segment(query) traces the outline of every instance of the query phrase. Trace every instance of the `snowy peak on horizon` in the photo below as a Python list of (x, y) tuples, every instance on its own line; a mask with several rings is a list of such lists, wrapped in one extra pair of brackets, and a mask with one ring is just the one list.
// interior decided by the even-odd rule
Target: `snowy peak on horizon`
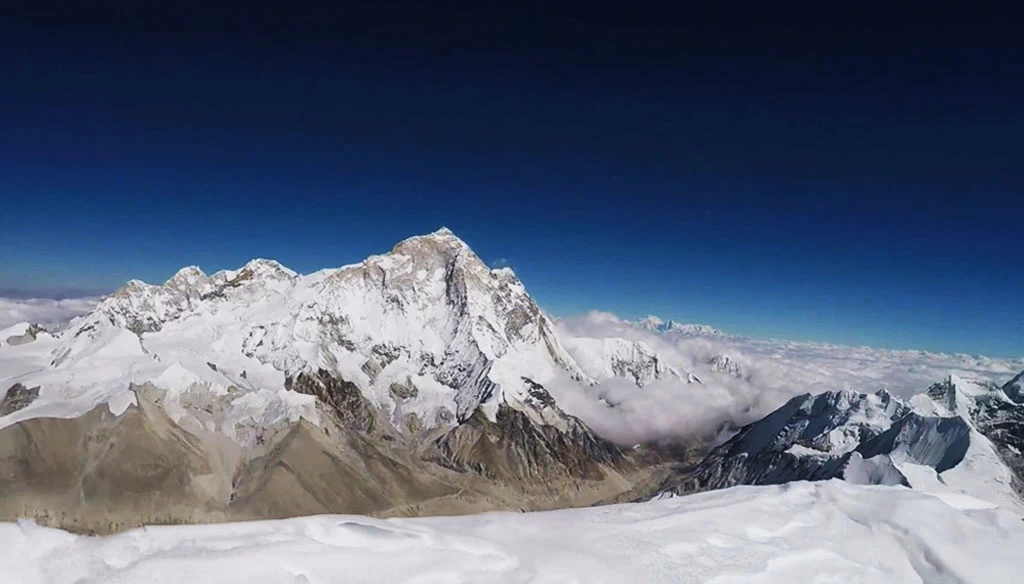
[(671, 320), (665, 320), (653, 315), (649, 315), (631, 324), (638, 328), (652, 332), (661, 333), (674, 333), (685, 336), (720, 337), (727, 336), (721, 331), (708, 325), (693, 323), (681, 323)]
[[(386, 253), (372, 255), (360, 262), (333, 268), (329, 267), (320, 269), (312, 274), (300, 274), (274, 259), (264, 258), (253, 258), (238, 268), (221, 270), (209, 275), (196, 265), (184, 266), (164, 282), (162, 286), (181, 288), (197, 288), (210, 281), (221, 282), (232, 280), (279, 280), (333, 272), (379, 260), (397, 254), (406, 254), (409, 249), (421, 248), (425, 247), (445, 255), (467, 252), (476, 257), (467, 244), (445, 226), (432, 233), (412, 236), (398, 242)], [(162, 285), (147, 283), (133, 278), (111, 295), (115, 295), (148, 287), (157, 287)], [(513, 272), (509, 267), (494, 270), (506, 273)]]

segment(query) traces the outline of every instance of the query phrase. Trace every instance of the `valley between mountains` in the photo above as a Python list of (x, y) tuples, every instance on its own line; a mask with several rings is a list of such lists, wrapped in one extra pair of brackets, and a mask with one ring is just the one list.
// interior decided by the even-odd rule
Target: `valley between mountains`
[[(238, 269), (207, 274), (196, 267), (184, 268), (160, 286), (133, 280), (80, 316), (54, 328), (21, 322), (0, 332), (0, 520), (30, 519), (79, 533), (111, 533), (154, 523), (204, 523), (338, 513), (390, 516), (447, 515), (499, 510), (528, 511), (646, 500), (730, 487), (834, 479), (863, 484), (899, 485), (943, 497), (971, 497), (1019, 514), (1024, 513), (1024, 393), (1020, 362), (953, 356), (764, 342), (732, 337), (710, 327), (648, 319), (632, 322), (597, 313), (576, 321), (552, 318), (539, 307), (510, 268), (490, 269), (459, 237), (446, 229), (400, 242), (391, 251), (348, 266), (301, 275), (272, 260), (254, 260)], [(792, 355), (839, 352), (873, 363), (895, 363), (890, 380), (844, 373)]]

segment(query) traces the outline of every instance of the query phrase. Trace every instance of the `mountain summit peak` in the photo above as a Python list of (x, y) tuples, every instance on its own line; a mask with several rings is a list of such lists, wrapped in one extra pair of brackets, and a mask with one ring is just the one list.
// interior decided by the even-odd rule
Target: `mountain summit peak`
[(483, 263), (466, 243), (447, 228), (443, 227), (438, 230), (427, 234), (410, 237), (401, 241), (394, 246), (389, 253), (379, 256), (372, 256), (366, 261), (377, 262), (392, 262), (403, 256), (410, 259), (416, 264), (427, 263), (432, 264), (438, 260), (448, 263), (458, 258), (482, 268)]
[(276, 260), (263, 258), (254, 258), (245, 264), (239, 271), (248, 271), (260, 275), (268, 275), (280, 277), (295, 277), (297, 273), (283, 265)]

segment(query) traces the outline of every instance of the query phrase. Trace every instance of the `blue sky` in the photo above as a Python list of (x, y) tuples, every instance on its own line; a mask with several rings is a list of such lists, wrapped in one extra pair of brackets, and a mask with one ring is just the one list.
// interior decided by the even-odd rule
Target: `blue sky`
[(858, 50), (793, 33), (765, 48), (708, 33), (699, 47), (634, 41), (598, 15), (593, 29), (575, 36), (550, 23), (556, 43), (541, 49), (506, 38), (486, 19), (447, 31), (461, 43), (479, 42), (471, 58), (446, 58), (446, 43), (410, 25), (394, 30), (418, 50), (389, 41), (340, 43), (335, 37), (283, 38), (237, 49), (218, 31), (195, 30), (187, 47), (156, 35), (128, 36), (105, 47), (70, 24), (60, 42), (36, 40), (32, 19), (4, 33), (21, 50), (4, 53), (5, 90), (0, 97), (0, 251), (0, 290), (27, 295), (110, 290), (131, 277), (160, 282), (182, 265), (197, 264), (208, 271), (240, 265), (252, 257), (273, 257), (301, 272), (358, 261), (408, 236), (449, 226), (487, 261), (511, 264), (541, 304), (558, 315), (601, 309), (629, 317), (650, 313), (758, 336), (1014, 356), (1024, 355), (1023, 174), (1018, 156), (1024, 132), (1021, 82), (1002, 73), (1020, 46), (970, 45), (963, 39), (917, 37), (918, 52), (893, 53), (884, 46)]

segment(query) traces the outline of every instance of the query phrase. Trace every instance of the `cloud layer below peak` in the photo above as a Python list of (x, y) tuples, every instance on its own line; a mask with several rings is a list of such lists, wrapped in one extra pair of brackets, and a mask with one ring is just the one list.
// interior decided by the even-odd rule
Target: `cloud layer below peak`
[(85, 313), (92, 309), (101, 298), (95, 297), (57, 300), (51, 299), (13, 299), (0, 297), (0, 329), (22, 322), (28, 322), (48, 327), (58, 325), (74, 317)]
[(1024, 359), (994, 359), (981, 356), (881, 349), (778, 340), (762, 340), (725, 336), (702, 336), (674, 331), (660, 332), (646, 330), (609, 312), (593, 311), (583, 316), (557, 320), (558, 331), (564, 337), (619, 338), (645, 343), (673, 368), (695, 374), (703, 383), (686, 383), (685, 379), (663, 379), (640, 389), (623, 379), (603, 379), (597, 388), (582, 388), (570, 383), (559, 383), (551, 391), (562, 406), (608, 438), (624, 444), (655, 440), (711, 437), (724, 428), (741, 426), (763, 417), (795, 395), (845, 389), (868, 393), (884, 388), (902, 398), (910, 397), (952, 373), (966, 378), (987, 379), (1001, 384), (1024, 368)]

